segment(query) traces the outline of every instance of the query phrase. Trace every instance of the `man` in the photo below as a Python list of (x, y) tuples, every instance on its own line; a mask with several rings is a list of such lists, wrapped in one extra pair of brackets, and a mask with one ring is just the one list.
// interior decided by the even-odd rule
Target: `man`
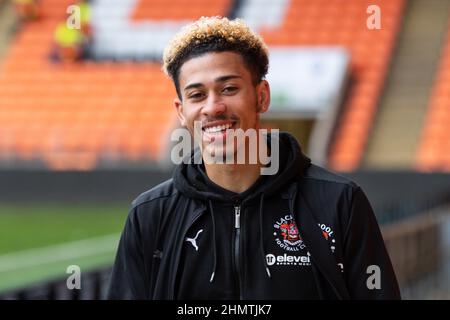
[(55, 30), (54, 37), (54, 49), (53, 58), (58, 61), (65, 62), (74, 62), (81, 59), (83, 55), (84, 46), (87, 40), (85, 34), (79, 29), (73, 28), (69, 28), (65, 21), (58, 24)]
[[(362, 190), (354, 183), (314, 165), (302, 152), (296, 140), (288, 133), (270, 134), (255, 146), (247, 136), (239, 143), (229, 143), (227, 137), (237, 130), (243, 132), (260, 131), (259, 114), (267, 111), (270, 103), (270, 87), (265, 78), (268, 68), (268, 50), (260, 37), (254, 33), (240, 20), (213, 17), (201, 19), (183, 29), (169, 45), (164, 54), (164, 69), (173, 80), (178, 95), (174, 103), (180, 122), (192, 135), (201, 137), (200, 148), (190, 155), (190, 160), (177, 166), (173, 178), (140, 195), (133, 203), (120, 242), (108, 294), (110, 299), (396, 299), (400, 297), (397, 281), (372, 209)], [(257, 153), (265, 147), (270, 151), (271, 162), (252, 161), (247, 153), (244, 163), (228, 162), (223, 159), (236, 160), (240, 151)], [(276, 174), (260, 174), (276, 160), (279, 164)], [(203, 160), (213, 158), (220, 161), (194, 162), (199, 155)]]

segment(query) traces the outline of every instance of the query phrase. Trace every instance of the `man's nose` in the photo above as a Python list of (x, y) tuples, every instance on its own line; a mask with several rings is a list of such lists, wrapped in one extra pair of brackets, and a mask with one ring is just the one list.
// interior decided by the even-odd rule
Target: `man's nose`
[(222, 114), (226, 112), (226, 105), (220, 100), (218, 96), (214, 94), (210, 94), (205, 102), (205, 104), (202, 109), (202, 113), (207, 116), (213, 117)]

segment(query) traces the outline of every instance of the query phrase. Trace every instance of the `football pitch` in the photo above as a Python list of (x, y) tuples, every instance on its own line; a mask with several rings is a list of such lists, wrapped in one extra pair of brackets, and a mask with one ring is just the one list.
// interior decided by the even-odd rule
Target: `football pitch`
[(73, 265), (79, 266), (82, 272), (112, 264), (120, 235), (128, 212), (128, 203), (114, 204), (0, 204), (0, 292), (11, 289), (22, 287), (47, 280), (69, 276), (66, 272), (68, 266)]

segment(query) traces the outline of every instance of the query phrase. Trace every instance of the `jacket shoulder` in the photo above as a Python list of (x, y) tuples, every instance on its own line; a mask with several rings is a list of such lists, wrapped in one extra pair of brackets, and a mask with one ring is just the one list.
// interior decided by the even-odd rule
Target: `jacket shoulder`
[(351, 180), (336, 173), (330, 171), (322, 167), (312, 164), (305, 172), (302, 178), (307, 180), (326, 183), (335, 184), (339, 184), (343, 187), (357, 188), (359, 187), (356, 183)]
[(131, 208), (137, 207), (145, 203), (152, 202), (159, 199), (164, 199), (169, 198), (176, 195), (177, 191), (174, 187), (173, 179), (169, 179), (142, 193), (138, 196), (132, 201)]

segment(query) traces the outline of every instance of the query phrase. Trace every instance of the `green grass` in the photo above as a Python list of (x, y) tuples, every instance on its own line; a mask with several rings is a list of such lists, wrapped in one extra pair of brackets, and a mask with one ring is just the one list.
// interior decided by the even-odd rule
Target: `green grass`
[(120, 205), (83, 205), (77, 204), (69, 205), (65, 204), (37, 205), (0, 205), (0, 255), (6, 253), (21, 250), (40, 247), (54, 244), (121, 232), (128, 212), (128, 204)]
[[(91, 204), (87, 205), (77, 204), (29, 204), (25, 205), (11, 204), (0, 204), (0, 260), (7, 255), (9, 262), (15, 259), (14, 255), (25, 250), (34, 249), (38, 250), (45, 247), (114, 234), (118, 237), (123, 228), (128, 211), (128, 203), (123, 204)], [(114, 258), (117, 241), (113, 241), (104, 251), (98, 253), (64, 258), (57, 261), (45, 261), (29, 266), (19, 263), (17, 268), (0, 271), (0, 291), (23, 286), (53, 278), (67, 276), (66, 271), (67, 266), (72, 264), (79, 265), (82, 271), (86, 271), (111, 264)], [(33, 259), (33, 251), (27, 255), (35, 262), (39, 260)]]

